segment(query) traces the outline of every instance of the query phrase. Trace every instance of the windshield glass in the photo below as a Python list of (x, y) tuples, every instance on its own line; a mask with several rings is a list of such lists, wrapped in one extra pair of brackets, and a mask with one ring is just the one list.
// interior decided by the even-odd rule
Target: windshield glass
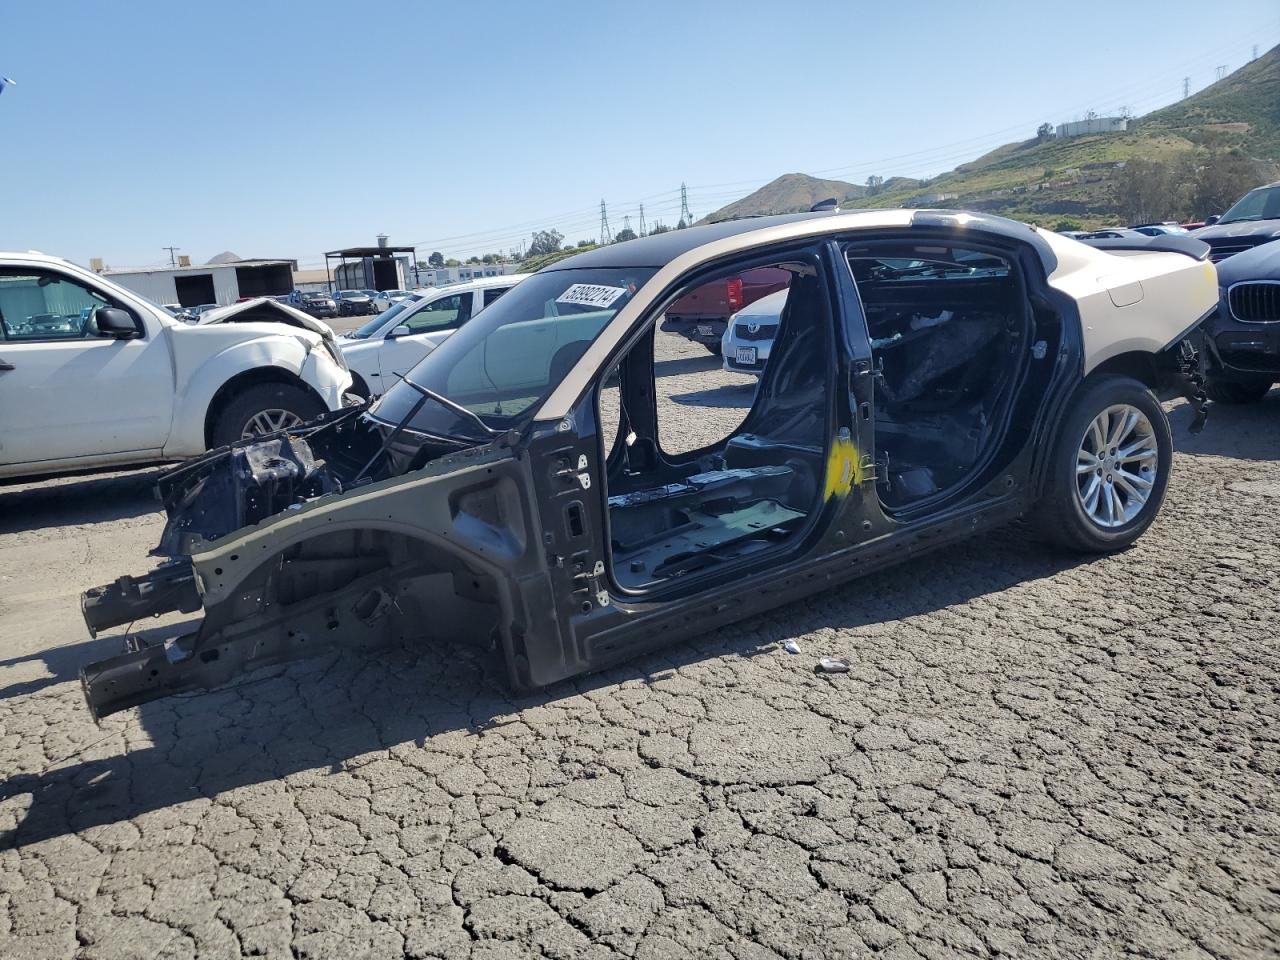
[(1257, 188), (1248, 193), (1229, 209), (1218, 222), (1223, 224), (1233, 222), (1268, 219), (1280, 219), (1280, 186)]
[[(539, 273), (517, 285), (433, 350), (408, 373), (408, 378), (479, 415), (493, 430), (522, 426), (580, 358), (601, 331), (656, 270), (645, 268), (571, 269)], [(408, 429), (435, 435), (485, 438), (475, 422), (437, 403), (425, 403), (406, 425)], [(411, 386), (396, 382), (371, 410), (374, 417), (393, 424), (404, 418), (422, 397)]]
[(417, 295), (411, 295), (405, 299), (401, 299), (382, 313), (375, 314), (372, 318), (355, 330), (345, 334), (345, 338), (361, 340), (370, 338), (391, 319), (401, 314), (414, 304), (423, 298)]

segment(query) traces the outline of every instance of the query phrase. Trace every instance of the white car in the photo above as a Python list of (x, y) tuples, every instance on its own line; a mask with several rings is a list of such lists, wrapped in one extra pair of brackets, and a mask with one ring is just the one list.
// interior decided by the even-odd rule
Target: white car
[(759, 299), (730, 317), (721, 341), (721, 352), (724, 370), (744, 373), (761, 374), (769, 357), (771, 347), (779, 332), (781, 312), (786, 303), (788, 291), (784, 289)]
[(385, 290), (380, 292), (373, 298), (372, 306), (374, 313), (382, 313), (411, 296), (410, 291), (402, 290)]
[(164, 309), (106, 279), (61, 259), (34, 253), (0, 253), (0, 477), (36, 475), (195, 456), (215, 447), (299, 424), (329, 410), (340, 409), (351, 380), (331, 330), (326, 325), (274, 300), (260, 299), (205, 311), (197, 324), (181, 322)]
[(352, 373), (352, 391), (364, 397), (380, 396), (459, 327), (525, 278), (527, 273), (473, 280), (438, 288), (420, 289), (338, 340), (339, 346)]

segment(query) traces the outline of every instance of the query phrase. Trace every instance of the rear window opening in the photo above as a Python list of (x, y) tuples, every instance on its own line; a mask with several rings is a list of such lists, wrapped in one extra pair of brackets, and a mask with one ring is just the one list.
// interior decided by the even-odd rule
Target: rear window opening
[(874, 420), (878, 496), (886, 508), (897, 511), (946, 494), (969, 478), (999, 440), (1026, 355), (1030, 321), (1020, 275), (1009, 260), (993, 252), (947, 244), (927, 245), (887, 242), (850, 245), (844, 250), (862, 301), (876, 369)]

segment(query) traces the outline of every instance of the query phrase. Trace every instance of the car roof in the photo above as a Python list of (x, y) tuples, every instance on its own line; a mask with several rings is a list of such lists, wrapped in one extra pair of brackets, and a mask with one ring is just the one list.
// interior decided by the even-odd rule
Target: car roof
[(532, 274), (526, 273), (517, 273), (489, 277), (477, 278), (436, 286), (418, 288), (410, 292), (424, 295), (437, 291), (451, 291), (477, 289), (499, 285), (505, 283), (514, 285)]
[[(881, 208), (813, 212), (755, 217), (679, 229), (610, 245), (564, 259), (546, 267), (546, 271), (572, 269), (661, 267), (675, 259), (700, 247), (726, 240), (738, 240), (729, 246), (742, 250), (753, 245), (753, 234), (759, 234), (758, 242), (767, 243), (786, 235), (794, 239), (804, 236), (882, 228), (902, 228), (905, 219), (910, 227), (970, 227), (1032, 243), (1050, 267), (1054, 261), (1052, 251), (1031, 225), (994, 215), (962, 210)], [(778, 228), (812, 222), (813, 230), (789, 230), (778, 232)]]
[(801, 213), (746, 218), (668, 231), (663, 233), (612, 244), (566, 258), (548, 266), (547, 270), (619, 267), (659, 267), (687, 252), (708, 243), (784, 224), (829, 216), (823, 213)]

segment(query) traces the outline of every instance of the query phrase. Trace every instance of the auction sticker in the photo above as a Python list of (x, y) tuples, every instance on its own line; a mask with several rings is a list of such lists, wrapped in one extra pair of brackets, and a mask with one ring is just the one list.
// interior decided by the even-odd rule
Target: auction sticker
[(577, 304), (602, 309), (607, 308), (627, 292), (627, 288), (592, 284), (574, 283), (565, 292), (556, 298), (556, 303)]

